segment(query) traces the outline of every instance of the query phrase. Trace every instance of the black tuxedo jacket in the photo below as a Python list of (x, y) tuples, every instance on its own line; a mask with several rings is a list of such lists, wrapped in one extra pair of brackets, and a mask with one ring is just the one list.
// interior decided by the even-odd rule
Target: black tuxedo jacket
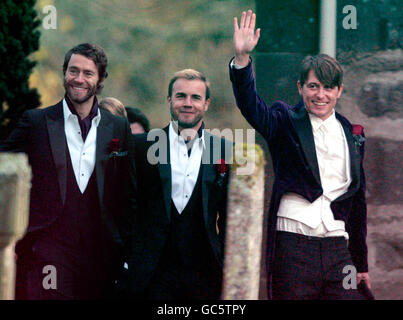
[[(148, 136), (159, 137), (152, 141), (147, 141), (147, 134), (134, 135), (134, 158), (136, 173), (131, 172), (131, 180), (135, 180), (137, 184), (137, 191), (132, 191), (130, 197), (132, 202), (131, 219), (127, 242), (127, 257), (129, 282), (128, 287), (129, 292), (136, 294), (142, 292), (147, 286), (156, 269), (168, 236), (171, 217), (171, 175), (168, 127), (161, 129), (153, 129)], [(205, 147), (202, 156), (202, 196), (204, 223), (210, 244), (217, 262), (222, 267), (223, 261), (225, 230), (228, 172), (220, 182), (221, 177), (217, 170), (217, 164), (220, 159), (225, 159), (225, 148), (229, 158), (232, 154), (232, 143), (204, 131)], [(156, 151), (157, 141), (162, 148)], [(157, 163), (157, 159), (153, 155), (159, 156), (161, 161)], [(166, 157), (162, 156), (165, 148), (166, 153)], [(218, 216), (218, 233), (216, 226)], [(230, 163), (228, 159), (225, 163)]]
[[(55, 105), (44, 109), (35, 109), (24, 112), (22, 118), (7, 140), (0, 144), (0, 151), (23, 152), (27, 153), (32, 172), (32, 185), (30, 197), (30, 209), (29, 224), (26, 235), (17, 245), (17, 254), (25, 254), (31, 250), (35, 236), (41, 230), (52, 224), (62, 212), (66, 197), (66, 174), (67, 170), (66, 157), (68, 150), (64, 128), (63, 103), (61, 101)], [(111, 260), (109, 252), (116, 252), (116, 246), (122, 247), (122, 242), (118, 229), (119, 222), (123, 214), (123, 209), (126, 202), (126, 187), (128, 156), (110, 158), (110, 142), (114, 137), (120, 140), (121, 151), (126, 151), (131, 135), (127, 120), (115, 116), (101, 109), (101, 120), (97, 128), (96, 149), (96, 159), (95, 168), (99, 203), (101, 211), (102, 231), (102, 236), (106, 259)]]

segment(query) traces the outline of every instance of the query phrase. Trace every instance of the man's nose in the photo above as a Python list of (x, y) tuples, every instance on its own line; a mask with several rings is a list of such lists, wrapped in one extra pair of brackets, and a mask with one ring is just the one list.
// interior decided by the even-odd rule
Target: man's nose
[(317, 93), (317, 98), (322, 99), (320, 98), (324, 98), (324, 94), (325, 94), (324, 88), (320, 87), (319, 86)]
[(80, 83), (84, 82), (84, 74), (81, 72), (80, 71), (74, 80), (77, 82), (81, 82)]
[(192, 100), (190, 96), (187, 96), (185, 100), (185, 106), (192, 106)]

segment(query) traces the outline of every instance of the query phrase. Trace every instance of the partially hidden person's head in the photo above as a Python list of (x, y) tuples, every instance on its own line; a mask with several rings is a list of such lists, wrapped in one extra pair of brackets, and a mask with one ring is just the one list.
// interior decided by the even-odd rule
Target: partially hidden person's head
[(126, 109), (128, 121), (129, 121), (132, 134), (147, 133), (150, 131), (150, 125), (149, 121), (145, 115), (140, 109), (128, 106), (124, 107)]
[(332, 114), (337, 102), (337, 99), (340, 97), (344, 87), (343, 84), (343, 69), (337, 60), (325, 54), (320, 54), (313, 56), (308, 56), (301, 62), (299, 78), (297, 84), (299, 92), (302, 98), (307, 111), (308, 112), (324, 120), (328, 118)]
[(107, 78), (108, 74), (106, 70), (107, 66), (107, 58), (103, 50), (100, 46), (95, 44), (84, 43), (76, 46), (71, 49), (66, 53), (63, 65), (64, 85), (67, 94), (72, 102), (80, 104), (85, 102), (95, 95), (101, 93), (104, 81)]
[(210, 84), (204, 75), (198, 71), (191, 69), (185, 69), (175, 73), (169, 83), (167, 100), (170, 107), (170, 111), (172, 120), (177, 121), (180, 129), (195, 129), (196, 131), (200, 128), (204, 114), (207, 111), (211, 101), (210, 96)]
[(115, 98), (111, 97), (106, 97), (102, 99), (101, 99), (99, 103), (99, 107), (117, 116), (123, 117), (126, 118), (127, 116), (126, 110), (122, 102)]

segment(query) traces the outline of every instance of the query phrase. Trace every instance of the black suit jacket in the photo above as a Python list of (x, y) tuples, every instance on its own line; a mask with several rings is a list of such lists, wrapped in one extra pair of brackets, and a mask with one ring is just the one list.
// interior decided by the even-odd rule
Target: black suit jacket
[[(127, 245), (127, 257), (129, 280), (128, 287), (129, 293), (141, 293), (147, 286), (156, 269), (168, 236), (171, 217), (171, 172), (169, 151), (165, 162), (162, 149), (169, 150), (169, 142), (168, 127), (161, 129), (153, 129), (148, 136), (159, 137), (152, 141), (147, 141), (147, 134), (134, 135), (134, 158), (136, 173), (132, 172), (131, 180), (137, 181), (137, 191), (131, 192), (131, 198), (134, 206), (130, 213), (132, 221), (126, 225), (132, 226), (128, 232)], [(218, 265), (222, 267), (223, 262), (228, 175), (226, 173), (222, 185), (219, 181), (220, 177), (216, 165), (220, 159), (225, 159), (225, 149), (227, 149), (227, 156), (232, 157), (232, 143), (204, 131), (205, 147), (202, 156), (202, 196), (204, 223), (210, 244)], [(159, 164), (154, 155), (161, 156)], [(156, 151), (157, 141), (162, 148)], [(216, 223), (217, 222), (219, 232), (217, 234)], [(225, 163), (230, 163), (228, 159)]]
[[(68, 150), (64, 129), (63, 104), (61, 101), (55, 105), (47, 108), (24, 111), (22, 118), (7, 140), (0, 144), (0, 151), (23, 152), (27, 153), (32, 172), (32, 185), (30, 197), (30, 210), (29, 223), (26, 235), (18, 244), (16, 250), (18, 254), (25, 254), (31, 250), (36, 233), (52, 224), (62, 212), (66, 197), (66, 174), (67, 170), (66, 157)], [(95, 169), (102, 225), (102, 237), (105, 250), (105, 259), (110, 261), (111, 253), (116, 252), (116, 246), (122, 247), (122, 241), (118, 230), (118, 226), (123, 215), (123, 209), (126, 202), (126, 187), (128, 156), (110, 158), (110, 141), (114, 138), (119, 138), (121, 150), (126, 152), (131, 135), (127, 120), (115, 116), (101, 109), (101, 120), (97, 128)]]

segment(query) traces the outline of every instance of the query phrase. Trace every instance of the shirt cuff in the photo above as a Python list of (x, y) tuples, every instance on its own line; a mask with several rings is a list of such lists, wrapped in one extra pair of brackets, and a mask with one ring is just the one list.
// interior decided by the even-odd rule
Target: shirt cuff
[[(246, 66), (241, 66), (236, 64), (235, 62), (235, 58), (231, 61), (230, 66), (232, 68), (234, 68), (239, 70), (240, 69), (246, 68), (248, 65)], [(249, 64), (251, 60), (252, 59), (249, 59)]]

